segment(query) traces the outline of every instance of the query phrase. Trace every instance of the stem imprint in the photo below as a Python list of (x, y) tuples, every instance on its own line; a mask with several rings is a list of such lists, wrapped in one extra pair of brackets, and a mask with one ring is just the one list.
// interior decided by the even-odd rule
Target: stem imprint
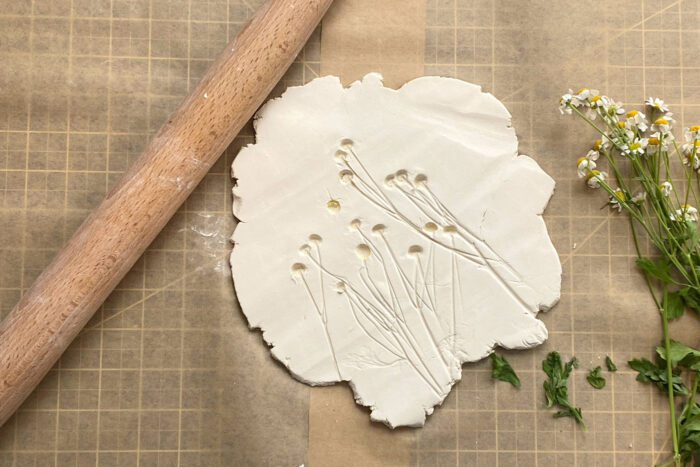
[[(460, 270), (463, 264), (472, 264), (488, 272), (512, 299), (527, 312), (537, 311), (521, 294), (531, 292), (514, 269), (478, 235), (459, 221), (428, 186), (428, 179), (423, 173), (411, 177), (405, 169), (386, 176), (382, 185), (376, 181), (350, 143), (345, 140), (333, 157), (340, 168), (339, 177), (341, 183), (354, 190), (373, 207), (405, 227), (428, 245), (427, 254), (419, 244), (410, 246), (405, 256), (397, 254), (386, 225), (378, 224), (371, 227), (371, 234), (367, 233), (359, 219), (350, 221), (350, 229), (357, 233), (359, 242), (355, 248), (355, 254), (360, 261), (355, 278), (343, 278), (329, 270), (322, 261), (320, 236), (314, 233), (308, 237), (314, 247), (304, 243), (299, 251), (318, 272), (318, 292), (313, 293), (304, 276), (307, 266), (296, 263), (291, 270), (296, 281), (302, 285), (321, 321), (339, 378), (341, 373), (328, 324), (329, 320), (326, 297), (327, 278), (336, 283), (336, 292), (345, 295), (347, 307), (359, 331), (384, 351), (413, 368), (418, 378), (435, 394), (444, 395), (452, 382), (451, 373), (462, 365), (457, 356), (458, 324), (465, 305)], [(449, 261), (449, 299), (440, 298), (436, 281), (436, 265), (443, 261)], [(412, 212), (399, 210), (388, 194), (391, 190), (412, 206)], [(447, 307), (450, 311), (447, 322), (441, 320), (438, 310)], [(410, 265), (413, 261), (413, 273), (408, 272)]]

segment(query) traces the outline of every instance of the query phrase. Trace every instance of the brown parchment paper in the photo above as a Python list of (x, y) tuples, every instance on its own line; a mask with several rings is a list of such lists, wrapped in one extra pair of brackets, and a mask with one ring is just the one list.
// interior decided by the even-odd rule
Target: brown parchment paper
[[(338, 0), (275, 92), (331, 72), (347, 83), (370, 71), (382, 71), (386, 84), (395, 87), (421, 74), (451, 76), (477, 83), (503, 101), (511, 112), (522, 152), (533, 156), (557, 181), (557, 190), (544, 216), (564, 268), (561, 304), (542, 316), (550, 332), (549, 342), (534, 351), (506, 353), (524, 383), (519, 390), (491, 380), (488, 362), (464, 366), (463, 378), (422, 430), (391, 430), (369, 422), (367, 410), (355, 406), (349, 387), (309, 388), (293, 380), (269, 355), (259, 333), (249, 331), (233, 294), (227, 261), (234, 222), (230, 212), (230, 164), (239, 147), (254, 140), (251, 127), (241, 134), (23, 407), (0, 431), (0, 466), (86, 465), (321, 466), (644, 466), (661, 460), (670, 450), (665, 400), (654, 389), (638, 384), (624, 362), (635, 356), (649, 356), (660, 335), (656, 315), (635, 267), (626, 221), (603, 208), (602, 194), (586, 192), (573, 167), (594, 136), (581, 122), (559, 116), (556, 99), (569, 88), (596, 87), (632, 106), (652, 94), (666, 99), (683, 125), (700, 122), (700, 6), (691, 0), (593, 1), (586, 2), (493, 0)], [(0, 317), (5, 316), (50, 259), (130, 163), (211, 62), (216, 53), (238, 31), (262, 0), (0, 0)], [(543, 406), (541, 360), (550, 349), (582, 361), (570, 386), (574, 403), (582, 408), (589, 429), (585, 433), (567, 420), (554, 420)], [(585, 369), (601, 364), (609, 354), (620, 369), (599, 392), (585, 382)], [(689, 316), (671, 329), (680, 338), (697, 345), (698, 319)]]

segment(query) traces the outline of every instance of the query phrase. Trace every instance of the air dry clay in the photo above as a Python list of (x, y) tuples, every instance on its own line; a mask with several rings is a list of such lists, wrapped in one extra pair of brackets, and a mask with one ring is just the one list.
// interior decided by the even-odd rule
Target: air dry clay
[(554, 190), (554, 181), (529, 157), (518, 154), (518, 141), (507, 110), (495, 97), (464, 81), (437, 77), (417, 78), (397, 90), (384, 87), (379, 74), (370, 74), (344, 89), (337, 77), (327, 76), (289, 90), (260, 109), (255, 120), (256, 143), (243, 148), (234, 161), (234, 214), (241, 221), (235, 230), (231, 264), (237, 296), (251, 328), (259, 328), (272, 353), (298, 380), (315, 386), (348, 381), (358, 403), (371, 409), (371, 418), (391, 426), (421, 426), (461, 377), (461, 364), (483, 359), (497, 347), (523, 350), (543, 343), (548, 332), (536, 314), (553, 306), (560, 297), (561, 266), (541, 215)]

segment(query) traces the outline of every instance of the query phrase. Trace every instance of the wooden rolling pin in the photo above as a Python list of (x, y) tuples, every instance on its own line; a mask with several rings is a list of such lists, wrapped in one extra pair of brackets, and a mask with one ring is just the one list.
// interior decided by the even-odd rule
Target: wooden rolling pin
[(41, 380), (107, 297), (173, 215), (270, 92), (300, 51), (333, 0), (268, 0), (219, 56), (202, 80), (158, 132), (139, 157), (38, 278), (10, 314), (0, 325), (0, 426), (4, 424)]

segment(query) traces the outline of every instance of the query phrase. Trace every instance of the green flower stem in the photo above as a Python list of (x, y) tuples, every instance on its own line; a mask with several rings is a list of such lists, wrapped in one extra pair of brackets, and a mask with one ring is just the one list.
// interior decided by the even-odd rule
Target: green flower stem
[[(670, 171), (670, 162), (667, 151), (662, 152), (664, 162), (666, 169), (666, 177), (670, 184), (671, 184), (673, 193), (677, 203), (679, 205), (681, 204), (678, 196), (678, 192), (675, 187), (673, 183)], [(661, 148), (662, 140), (660, 140), (659, 148)]]
[[(673, 386), (672, 382), (673, 378), (673, 372), (670, 354), (670, 341), (667, 312), (664, 307), (660, 307), (664, 338), (664, 344), (666, 355), (666, 360), (667, 384), (669, 405), (670, 419), (672, 435), (674, 458), (675, 463), (677, 467), (681, 466), (679, 450), (678, 433), (678, 427), (676, 422), (675, 405), (675, 400)], [(663, 285), (663, 296), (664, 298), (662, 303), (666, 302), (667, 292), (667, 284)]]
[[(675, 391), (673, 386), (674, 370), (669, 356), (671, 352), (671, 340), (669, 330), (669, 312), (666, 308), (672, 294), (683, 293), (678, 288), (688, 288), (695, 294), (700, 293), (700, 271), (696, 269), (696, 261), (700, 265), (700, 246), (698, 239), (697, 221), (686, 220), (687, 212), (685, 205), (698, 207), (700, 196), (700, 170), (696, 171), (694, 167), (695, 157), (700, 154), (700, 148), (696, 145), (698, 138), (692, 141), (693, 147), (688, 152), (688, 159), (683, 155), (679, 145), (670, 134), (660, 134), (658, 147), (649, 152), (629, 149), (631, 144), (644, 136), (646, 132), (633, 125), (626, 128), (620, 123), (624, 118), (617, 115), (615, 106), (605, 110), (601, 107), (593, 108), (590, 101), (582, 101), (581, 111), (570, 100), (566, 106), (600, 134), (606, 146), (597, 149), (604, 156), (610, 168), (611, 175), (609, 179), (588, 169), (588, 179), (595, 179), (598, 186), (606, 192), (614, 206), (626, 211), (637, 257), (641, 260), (650, 254), (643, 254), (640, 244), (640, 236), (643, 231), (662, 258), (658, 266), (663, 266), (670, 277), (657, 280), (646, 271), (642, 271), (647, 287), (661, 317), (663, 336), (663, 347), (667, 356), (665, 370), (670, 422), (673, 445), (673, 457), (666, 465), (682, 467), (681, 444), (681, 423), (686, 415), (685, 411), (678, 416), (675, 404)], [(700, 372), (695, 372), (685, 410), (694, 409), (700, 378)], [(674, 183), (670, 157), (674, 149), (680, 162), (683, 176)], [(660, 181), (668, 181), (674, 194), (664, 195), (660, 185)], [(632, 202), (633, 197), (630, 188), (641, 189), (645, 196)], [(591, 109), (601, 119), (602, 123), (590, 119)], [(652, 122), (658, 109), (652, 108), (650, 114)], [(615, 191), (609, 182), (614, 186), (614, 179), (618, 187)]]
[[(681, 273), (688, 282), (691, 282), (687, 276), (687, 272), (685, 270), (679, 263), (674, 254), (668, 251), (662, 241), (655, 239), (655, 232), (651, 231), (644, 219), (625, 202), (621, 203), (621, 204), (626, 211), (639, 222), (642, 227), (643, 227), (654, 244), (659, 248)], [(595, 176), (599, 181), (600, 185), (609, 195), (617, 197), (611, 187), (599, 177)], [(688, 285), (673, 280), (672, 282), (677, 285), (681, 286)]]
[(579, 116), (591, 126), (598, 131), (601, 135), (609, 140), (616, 148), (620, 149), (613, 139), (612, 139), (592, 121), (589, 119), (574, 106), (570, 103), (566, 104)]
[[(683, 168), (684, 172), (686, 172), (684, 159), (680, 149), (677, 143), (674, 139), (673, 144), (676, 154), (677, 154)], [(694, 200), (694, 202), (697, 206), (698, 194), (695, 189), (690, 182), (686, 194), (692, 189)], [(693, 159), (691, 157), (691, 162), (689, 163), (687, 171), (689, 181), (694, 171), (693, 165), (692, 163)]]
[(608, 151), (601, 148), (602, 152), (609, 164), (609, 165), (613, 170), (616, 179), (620, 188), (628, 192), (630, 191), (626, 185), (624, 181), (624, 177), (622, 175), (619, 171), (612, 157)]
[[(632, 218), (628, 218), (630, 223), (631, 232), (632, 232), (633, 241), (638, 258), (642, 258), (643, 257), (640, 246), (634, 223)], [(661, 309), (661, 305), (659, 301), (653, 288), (651, 280), (648, 274), (643, 270), (643, 274), (646, 283), (657, 309)]]
[(691, 393), (690, 393), (688, 401), (688, 406), (691, 410), (694, 407), (696, 394), (697, 394), (698, 384), (700, 381), (700, 374), (699, 372), (695, 372), (693, 382)]

